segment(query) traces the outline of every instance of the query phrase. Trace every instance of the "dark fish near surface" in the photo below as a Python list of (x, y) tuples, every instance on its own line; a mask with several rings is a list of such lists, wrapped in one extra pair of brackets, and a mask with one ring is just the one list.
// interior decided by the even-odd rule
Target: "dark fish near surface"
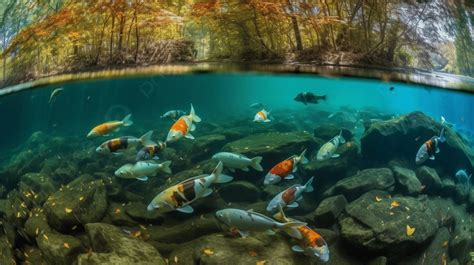
[(294, 99), (296, 101), (304, 103), (306, 105), (309, 103), (314, 104), (318, 104), (318, 101), (322, 100), (326, 101), (327, 97), (326, 95), (320, 96), (316, 95), (311, 92), (301, 92), (303, 93), (299, 93)]

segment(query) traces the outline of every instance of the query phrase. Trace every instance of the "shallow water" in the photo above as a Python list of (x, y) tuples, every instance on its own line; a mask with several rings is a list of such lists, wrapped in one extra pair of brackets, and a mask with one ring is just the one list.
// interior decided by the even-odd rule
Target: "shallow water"
[[(274, 238), (263, 233), (255, 233), (244, 246), (218, 228), (212, 213), (226, 207), (251, 209), (271, 217), (265, 210), (266, 205), (277, 193), (294, 184), (303, 184), (314, 174), (314, 191), (304, 195), (299, 208), (285, 210), (288, 216), (305, 221), (325, 237), (330, 249), (329, 264), (363, 264), (382, 255), (392, 264), (419, 264), (421, 258), (430, 261), (455, 260), (465, 265), (473, 248), (473, 231), (474, 191), (454, 176), (457, 169), (466, 169), (469, 175), (473, 172), (474, 95), (424, 86), (367, 79), (280, 75), (238, 74), (196, 74), (198, 75), (158, 76), (69, 83), (23, 91), (0, 98), (0, 116), (3, 124), (0, 136), (0, 207), (0, 215), (6, 228), (13, 230), (14, 236), (5, 232), (5, 239), (21, 252), (31, 249), (42, 255), (34, 260), (24, 255), (10, 254), (18, 262), (25, 261), (64, 264), (73, 263), (90, 249), (94, 253), (102, 252), (92, 238), (87, 223), (105, 223), (120, 227), (111, 238), (122, 236), (150, 244), (153, 248), (141, 262), (161, 260), (160, 255), (174, 264), (220, 264), (232, 257), (240, 264), (266, 261), (270, 264), (320, 264), (317, 257), (309, 257), (290, 251), (294, 241), (280, 231)], [(150, 130), (154, 131), (152, 139), (164, 141), (174, 120), (159, 118), (168, 110), (178, 109), (189, 112), (191, 102), (202, 121), (192, 133), (196, 140), (182, 138), (159, 154), (160, 162), (171, 160), (172, 175), (160, 173), (146, 182), (115, 177), (113, 173), (125, 163), (135, 163), (136, 149), (117, 156), (96, 154), (95, 148), (105, 141), (120, 136), (140, 136)], [(234, 178), (233, 182), (213, 185), (214, 193), (193, 203), (194, 213), (148, 213), (145, 208), (157, 193), (187, 178), (202, 174), (210, 174), (217, 163), (210, 158), (219, 151), (234, 151), (249, 156), (262, 156), (263, 173), (250, 168), (250, 172), (223, 170)], [(380, 232), (382, 236), (398, 236), (394, 243), (383, 239), (362, 238), (348, 223), (357, 220), (376, 231), (374, 217), (356, 216), (357, 207), (368, 198), (373, 198), (366, 203), (376, 211), (383, 211), (376, 202), (387, 203), (386, 212), (389, 217), (378, 219), (390, 229)], [(263, 184), (263, 178), (274, 165), (293, 155), (298, 155), (306, 148), (309, 164), (299, 166), (294, 179), (267, 186)], [(414, 163), (417, 150), (432, 137), (438, 135), (443, 126), (446, 131), (447, 142), (439, 144), (440, 152), (419, 166)], [(85, 136), (93, 127), (107, 121), (119, 120), (131, 113), (134, 124), (105, 136), (89, 139)], [(340, 157), (318, 162), (316, 155), (323, 144), (338, 134), (341, 129), (347, 141), (338, 147)], [(305, 105), (294, 100), (297, 94), (305, 91), (328, 96), (326, 101)], [(270, 114), (268, 123), (253, 123), (253, 119), (258, 110), (249, 106), (257, 102), (263, 103)], [(337, 213), (334, 217), (320, 217), (321, 205), (328, 198)], [(25, 224), (44, 208), (47, 223)], [(65, 240), (71, 240), (70, 247), (57, 251), (48, 251)], [(52, 91), (60, 86), (64, 89), (51, 105), (49, 101)], [(59, 216), (54, 209), (59, 208), (67, 214), (79, 212), (75, 219)], [(100, 186), (88, 193), (83, 191), (91, 180)], [(350, 255), (353, 250), (362, 251), (364, 258)], [(414, 235), (408, 235), (407, 224), (416, 228)], [(285, 256), (274, 256), (271, 249), (278, 249)], [(432, 224), (423, 224), (423, 218), (437, 220)], [(53, 242), (43, 236), (52, 234), (58, 240)], [(400, 220), (414, 215), (412, 223)], [(448, 122), (441, 125), (441, 115)], [(70, 234), (75, 240), (63, 237)], [(422, 207), (436, 207), (429, 211)]]

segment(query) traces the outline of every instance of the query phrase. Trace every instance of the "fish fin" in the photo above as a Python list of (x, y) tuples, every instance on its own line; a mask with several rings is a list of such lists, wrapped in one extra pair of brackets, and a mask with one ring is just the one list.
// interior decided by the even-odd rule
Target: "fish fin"
[(254, 211), (253, 207), (252, 209), (248, 209), (247, 212), (254, 212)]
[(431, 160), (435, 160), (435, 156), (433, 155), (428, 158)]
[(257, 156), (251, 159), (251, 166), (256, 170), (262, 172), (263, 170), (262, 166), (260, 164), (262, 160), (262, 157), (261, 156)]
[(288, 205), (286, 206), (289, 208), (296, 208), (300, 205), (296, 202), (294, 202)]
[(331, 158), (336, 158), (340, 157), (340, 154), (334, 154), (334, 156), (333, 154)]
[(127, 115), (126, 115), (124, 119), (122, 121), (124, 126), (129, 126), (133, 125), (133, 121), (131, 120), (131, 116), (133, 115), (129, 114)]
[(445, 142), (446, 140), (445, 136), (444, 135), (445, 129), (444, 126), (441, 130), (439, 137), (440, 142)]
[(298, 169), (296, 165), (293, 167), (292, 173), (295, 173), (297, 170)]
[(264, 232), (267, 233), (265, 234), (272, 236), (274, 236), (276, 233), (272, 230), (268, 230)]
[(195, 124), (191, 124), (190, 131), (195, 131), (196, 129), (196, 128)]
[(300, 201), (304, 198), (301, 196), (297, 198), (296, 201)]
[(249, 236), (249, 232), (240, 230), (237, 230), (237, 231), (241, 237), (245, 238)]
[(249, 171), (249, 168), (247, 167), (243, 167), (245, 168), (241, 168), (242, 171), (247, 172)]
[(263, 121), (266, 123), (271, 122), (271, 120), (267, 119)]
[(225, 183), (229, 182), (233, 180), (233, 178), (234, 177), (223, 174), (222, 175), (223, 167), (223, 163), (221, 162), (220, 161), (214, 170), (212, 174), (216, 176), (215, 177), (214, 183)]
[(201, 197), (206, 197), (212, 194), (213, 192), (213, 190), (211, 189), (208, 189), (204, 190), (204, 191)]
[(164, 172), (168, 174), (172, 174), (172, 172), (170, 168), (170, 166), (172, 162), (170, 161), (166, 161), (162, 163), (161, 162), (161, 167), (160, 169)]
[(124, 154), (121, 152), (115, 152), (111, 153), (111, 154), (116, 157), (117, 156), (121, 156)]
[(297, 245), (293, 245), (291, 249), (293, 249), (291, 250), (298, 253), (302, 253), (305, 251), (300, 247), (302, 246)]
[(289, 235), (294, 238), (298, 239), (302, 239), (302, 236), (298, 228), (306, 225), (306, 223), (298, 221), (291, 221), (293, 222), (289, 222), (282, 224), (280, 222), (279, 228), (284, 231)]
[(287, 176), (283, 179), (289, 180), (294, 179), (294, 175), (291, 174)]
[(234, 173), (235, 171), (235, 169), (233, 168), (228, 168), (230, 172)]
[(142, 181), (147, 181), (148, 179), (148, 177), (146, 176), (140, 176), (142, 177), (138, 177), (135, 179)]
[(339, 137), (339, 141), (342, 145), (343, 144), (347, 141), (343, 138), (342, 134), (342, 130), (340, 130)]
[(304, 192), (312, 192), (314, 189), (312, 185), (313, 179), (314, 181), (314, 176), (312, 176), (306, 183), (304, 186), (305, 188)]
[(193, 213), (194, 211), (194, 209), (189, 205), (185, 206), (175, 209), (178, 211), (184, 213)]
[(156, 145), (156, 143), (151, 140), (151, 139), (153, 132), (151, 129), (150, 131), (149, 131), (142, 136), (140, 137), (140, 141), (143, 146), (152, 145)]
[(436, 152), (436, 154), (440, 152), (440, 150), (437, 146), (436, 149), (435, 154)]
[(191, 120), (194, 122), (199, 123), (197, 122), (201, 122), (201, 118), (195, 114), (195, 111), (192, 104), (191, 103), (191, 108), (189, 116), (191, 116)]
[(305, 148), (301, 154), (300, 153), (299, 159), (301, 164), (306, 164), (310, 161), (305, 157), (306, 150)]
[(193, 140), (195, 139), (195, 137), (189, 133), (188, 132), (185, 136), (185, 138), (187, 138)]
[(159, 156), (155, 156), (151, 159), (154, 160), (159, 160)]

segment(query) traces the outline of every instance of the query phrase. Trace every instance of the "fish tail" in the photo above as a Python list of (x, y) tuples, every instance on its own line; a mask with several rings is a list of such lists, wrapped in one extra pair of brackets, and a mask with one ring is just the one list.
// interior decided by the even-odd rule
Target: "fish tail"
[(226, 175), (222, 174), (223, 168), (223, 163), (221, 162), (219, 162), (212, 174), (213, 174), (215, 178), (213, 182), (216, 183), (225, 183), (229, 182), (233, 180), (233, 177)]
[(314, 176), (312, 177), (308, 180), (304, 186), (305, 188), (304, 192), (311, 192), (315, 189), (312, 187), (312, 183), (314, 179)]
[(342, 130), (340, 130), (339, 137), (339, 142), (342, 144), (344, 144), (346, 141), (344, 137), (342, 135)]
[(251, 166), (256, 170), (261, 172), (262, 170), (263, 172), (263, 169), (261, 165), (260, 164), (262, 160), (262, 157), (258, 156), (251, 159)]
[(169, 174), (173, 173), (172, 172), (170, 168), (171, 162), (172, 161), (166, 161), (162, 163), (161, 166), (161, 170), (166, 173)]
[(445, 130), (444, 126), (441, 130), (439, 137), (440, 141), (441, 142), (445, 142), (446, 140), (446, 139), (444, 135)]
[(302, 164), (307, 164), (309, 162), (307, 158), (306, 159), (305, 154), (307, 150), (308, 149), (304, 149), (302, 153), (300, 154), (299, 159), (300, 160)]
[(274, 219), (284, 222), (289, 222), (289, 221), (285, 214), (281, 205), (282, 204), (278, 204), (279, 212), (274, 215)]
[(191, 108), (189, 116), (190, 116), (192, 121), (197, 123), (200, 122), (201, 122), (201, 118), (200, 117), (196, 115), (193, 105), (191, 103)]
[(151, 140), (151, 139), (153, 132), (151, 129), (150, 131), (149, 131), (142, 136), (140, 137), (140, 141), (143, 146), (154, 145), (156, 145), (156, 143)]
[(122, 121), (124, 126), (129, 126), (133, 125), (133, 121), (131, 120), (131, 116), (133, 115), (129, 114), (127, 115), (126, 115), (124, 119)]
[(327, 95), (323, 95), (325, 96), (322, 96), (322, 98), (325, 102), (327, 99)]
[(302, 235), (298, 229), (299, 227), (307, 225), (306, 223), (298, 221), (293, 221), (295, 222), (290, 222), (282, 224), (283, 223), (279, 223), (278, 227), (292, 237), (298, 239), (302, 239)]

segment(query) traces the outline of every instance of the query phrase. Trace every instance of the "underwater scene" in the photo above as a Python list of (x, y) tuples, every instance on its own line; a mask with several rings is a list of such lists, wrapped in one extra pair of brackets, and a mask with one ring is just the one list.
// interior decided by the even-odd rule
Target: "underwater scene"
[(472, 264), (474, 259), (474, 193), (472, 176), (474, 163), (474, 98), (473, 94), (420, 85), (361, 78), (245, 73), (164, 75), (78, 81), (33, 88), (0, 97), (0, 151), (0, 264), (267, 264), (414, 264)]

